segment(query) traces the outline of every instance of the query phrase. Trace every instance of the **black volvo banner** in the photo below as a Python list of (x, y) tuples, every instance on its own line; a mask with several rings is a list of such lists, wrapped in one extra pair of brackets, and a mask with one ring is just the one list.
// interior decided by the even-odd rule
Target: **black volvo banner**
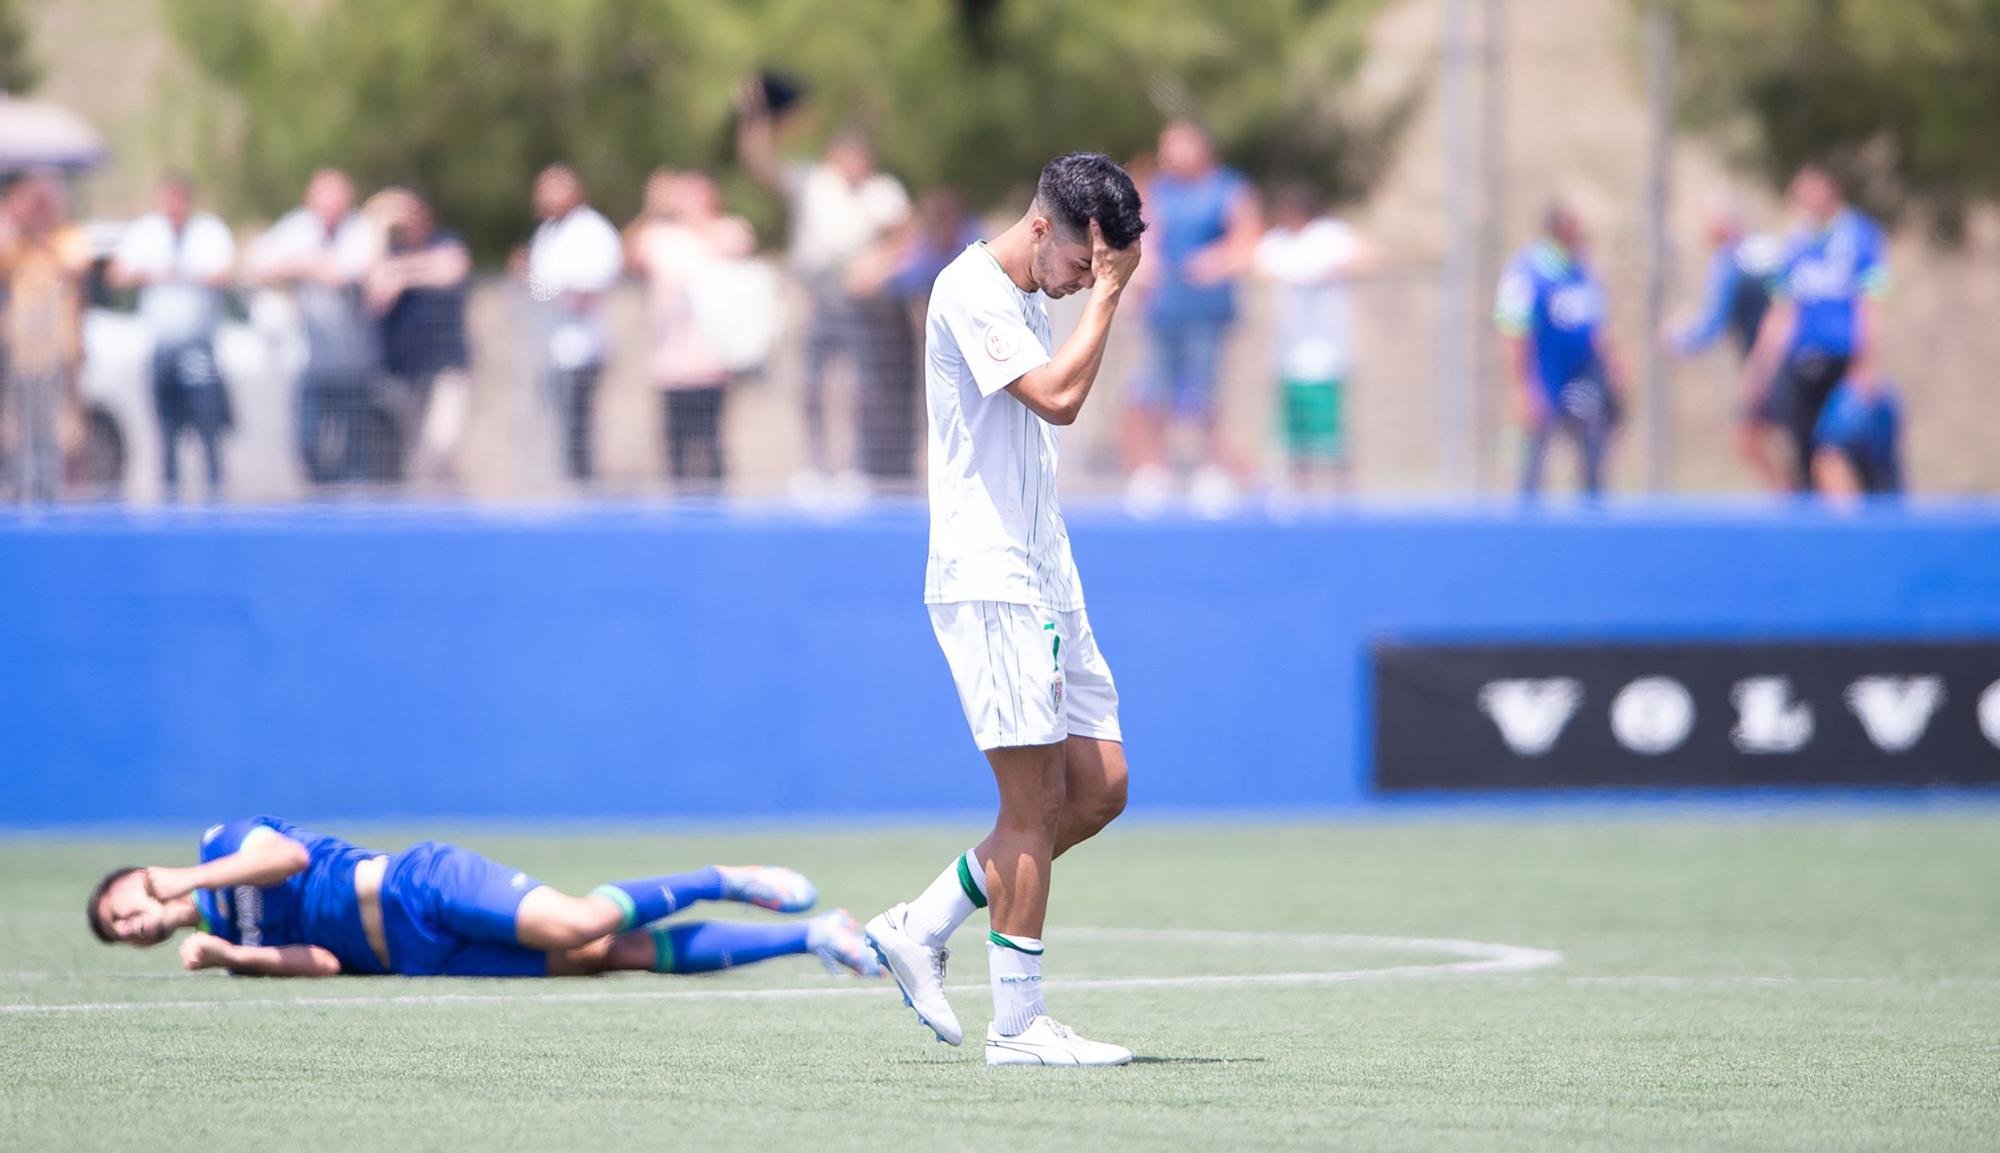
[(2000, 785), (2000, 642), (1958, 643), (1731, 644), (1452, 646), (1381, 644), (1374, 648), (1375, 785), (1380, 790), (1631, 786)]

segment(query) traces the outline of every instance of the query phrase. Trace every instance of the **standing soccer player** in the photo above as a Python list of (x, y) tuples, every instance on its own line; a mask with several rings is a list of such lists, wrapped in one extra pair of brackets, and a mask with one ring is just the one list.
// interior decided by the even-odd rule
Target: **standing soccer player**
[[(1130, 176), (1103, 154), (1072, 152), (1045, 166), (1028, 212), (993, 241), (969, 246), (937, 277), (928, 308), (926, 359), (931, 529), (925, 599), (976, 744), (987, 756), (999, 788), (999, 814), (987, 839), (950, 863), (921, 895), (870, 920), (866, 934), (922, 1021), (950, 1045), (964, 1037), (943, 989), (949, 936), (979, 906), (990, 909), (989, 964), (995, 1011), (985, 1047), (987, 1064), (1112, 1065), (1130, 1062), (1129, 1050), (1081, 1038), (1048, 1016), (1041, 991), (1042, 937), (1053, 859), (1103, 829), (1125, 806), (1127, 772), (1113, 680), (1092, 633), (1056, 492), (1058, 426), (1073, 424), (1099, 373), (1113, 316), (1140, 255), (1140, 198)], [(1054, 349), (1045, 301), (1086, 290), (1091, 294), (1077, 328), (1059, 349)]]
[(1761, 407), (1774, 392), (1781, 397), (1794, 448), (1793, 483), (1799, 493), (1813, 488), (1814, 434), (1825, 406), (1837, 387), (1845, 381), (1861, 401), (1873, 404), (1876, 383), (1873, 364), (1879, 305), (1888, 292), (1887, 240), (1878, 224), (1846, 203), (1840, 184), (1828, 170), (1808, 164), (1792, 180), (1789, 197), (1806, 220), (1806, 231), (1792, 239), (1772, 285), (1773, 303), (1764, 318), (1746, 368), (1746, 391), (1753, 405)]

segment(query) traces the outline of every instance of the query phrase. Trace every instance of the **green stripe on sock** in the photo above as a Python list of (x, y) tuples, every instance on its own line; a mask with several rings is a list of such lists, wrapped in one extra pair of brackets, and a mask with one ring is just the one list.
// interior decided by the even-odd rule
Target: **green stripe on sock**
[(966, 895), (976, 909), (986, 907), (988, 902), (986, 897), (976, 882), (972, 874), (965, 855), (961, 855), (957, 861), (958, 880)]
[(650, 934), (655, 944), (656, 956), (652, 968), (655, 973), (667, 974), (672, 972), (675, 959), (675, 951), (669, 933), (669, 929), (663, 926), (652, 930)]
[(1017, 942), (1002, 935), (996, 931), (989, 931), (989, 941), (998, 946), (1014, 950), (1025, 954), (1040, 956), (1043, 952), (1042, 948), (1028, 948)]
[(636, 906), (631, 896), (621, 889), (613, 885), (602, 885), (592, 891), (591, 895), (606, 897), (619, 906), (622, 911), (622, 919), (621, 930), (628, 930), (634, 927), (634, 921), (636, 917)]

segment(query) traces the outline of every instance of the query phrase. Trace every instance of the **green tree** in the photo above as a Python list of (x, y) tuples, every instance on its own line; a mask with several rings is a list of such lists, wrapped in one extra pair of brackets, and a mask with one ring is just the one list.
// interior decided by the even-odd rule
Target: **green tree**
[(1017, 189), (1050, 154), (1079, 147), (1130, 156), (1147, 149), (1164, 113), (1198, 114), (1214, 128), (1228, 156), (1256, 172), (1312, 177), (1336, 192), (1353, 192), (1370, 181), (1395, 118), (1358, 119), (1344, 111), (1340, 87), (1358, 65), (1363, 24), (1381, 0), (1094, 0), (734, 0), (354, 0), (307, 6), (273, 0), (166, 0), (178, 39), (237, 105), (239, 128), (216, 136), (206, 175), (237, 207), (272, 213), (289, 204), (314, 166), (346, 165), (364, 186), (413, 180), (436, 196), (443, 216), (490, 259), (526, 234), (532, 171), (559, 158), (579, 168), (600, 207), (618, 220), (636, 209), (645, 171), (661, 163), (732, 170), (732, 108), (740, 79), (760, 66), (785, 71), (808, 85), (810, 112), (790, 146), (801, 148), (852, 122), (873, 130), (886, 166), (918, 186), (951, 181), (986, 203)]
[(33, 90), (39, 82), (42, 73), (32, 55), (25, 18), (15, 0), (0, 0), (0, 93), (19, 96)]
[(1969, 202), (2000, 195), (2000, 0), (1667, 0), (1682, 24), (1683, 107), (1695, 122), (1712, 127), (1748, 121), (1747, 154), (1776, 183), (1806, 161), (1824, 161), (1845, 176), (1857, 198), (1885, 215), (1914, 209), (1953, 232)]

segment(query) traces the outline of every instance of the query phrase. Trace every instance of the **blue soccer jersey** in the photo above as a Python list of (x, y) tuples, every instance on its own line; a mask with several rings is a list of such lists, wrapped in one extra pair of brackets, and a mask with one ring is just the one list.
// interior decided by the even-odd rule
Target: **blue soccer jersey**
[(1885, 238), (1879, 226), (1858, 211), (1848, 207), (1820, 230), (1794, 237), (1772, 283), (1773, 298), (1792, 302), (1798, 317), (1787, 358), (1807, 356), (1848, 357), (1855, 353), (1858, 305), (1864, 297), (1881, 298), (1887, 291), (1889, 281)]
[(1552, 241), (1543, 240), (1516, 255), (1501, 278), (1495, 309), (1495, 322), (1502, 334), (1528, 339), (1535, 378), (1553, 401), (1568, 384), (1602, 374), (1595, 341), (1606, 314), (1603, 290), (1589, 268)]
[(256, 829), (267, 829), (305, 845), (310, 856), (306, 869), (276, 885), (197, 890), (196, 895), (204, 930), (237, 944), (249, 946), (317, 945), (332, 952), (347, 972), (380, 973), (383, 969), (367, 942), (354, 885), (355, 866), (380, 854), (334, 837), (314, 833), (273, 817), (259, 815), (208, 828), (201, 839), (200, 860), (205, 863), (233, 854)]

